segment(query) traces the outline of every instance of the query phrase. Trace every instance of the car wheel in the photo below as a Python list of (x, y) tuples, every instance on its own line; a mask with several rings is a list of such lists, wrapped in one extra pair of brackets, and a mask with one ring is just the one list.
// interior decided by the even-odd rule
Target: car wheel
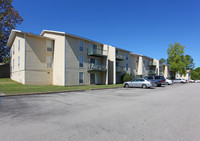
[(129, 85), (127, 84), (126, 83), (124, 87), (126, 88), (129, 88)]
[(170, 85), (169, 82), (166, 82), (167, 85)]
[(147, 87), (148, 86), (144, 84), (143, 83), (142, 88), (146, 89)]
[(158, 83), (155, 83), (155, 86), (158, 87)]

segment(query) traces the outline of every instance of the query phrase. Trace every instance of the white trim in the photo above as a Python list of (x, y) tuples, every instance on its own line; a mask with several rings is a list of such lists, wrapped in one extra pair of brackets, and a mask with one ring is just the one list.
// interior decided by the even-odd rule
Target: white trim
[(104, 43), (102, 43), (88, 39), (83, 37), (71, 34), (64, 32), (57, 31), (49, 30), (43, 30), (40, 35), (41, 36), (43, 36), (45, 32), (53, 33), (58, 34), (62, 34), (73, 37), (77, 38), (88, 41), (90, 42), (99, 44), (104, 45)]
[[(79, 68), (84, 68), (84, 56), (79, 56), (78, 62), (78, 66)], [(82, 62), (83, 66), (81, 67), (80, 66), (80, 60), (82, 60)]]
[(64, 86), (66, 86), (66, 60), (65, 62), (66, 58), (66, 36), (64, 34)]
[(26, 34), (24, 34), (24, 70), (26, 70)]
[[(79, 73), (78, 76), (78, 84), (84, 84), (84, 72), (77, 72)], [(80, 81), (80, 73), (83, 73), (83, 83), (80, 83), (79, 79)]]

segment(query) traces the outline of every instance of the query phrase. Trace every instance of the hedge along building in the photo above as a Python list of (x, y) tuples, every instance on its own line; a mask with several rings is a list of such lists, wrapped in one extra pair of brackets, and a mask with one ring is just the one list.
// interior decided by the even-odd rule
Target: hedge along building
[(62, 86), (77, 85), (102, 84), (112, 84), (121, 83), (121, 79), (122, 75), (126, 72), (131, 74), (133, 78), (137, 77), (141, 72), (141, 76), (147, 75), (149, 74), (143, 71), (144, 63), (143, 65), (145, 59), (143, 55), (134, 54), (129, 51), (125, 50), (101, 43), (88, 39), (79, 36), (73, 35), (63, 32), (54, 31), (48, 30), (43, 30), (41, 35), (37, 35), (30, 33), (23, 32), (18, 30), (12, 30), (7, 45), (11, 51), (11, 79), (24, 84), (58, 85)]

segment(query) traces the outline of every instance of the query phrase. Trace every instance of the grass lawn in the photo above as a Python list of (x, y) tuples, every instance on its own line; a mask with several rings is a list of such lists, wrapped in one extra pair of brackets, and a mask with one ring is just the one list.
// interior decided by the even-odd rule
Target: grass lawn
[(35, 93), (52, 92), (70, 91), (77, 90), (85, 90), (96, 89), (107, 88), (122, 87), (122, 84), (110, 85), (92, 85), (74, 86), (65, 86), (67, 87), (61, 86), (43, 85), (23, 85), (12, 80), (8, 78), (0, 78), (0, 88), (2, 93), (7, 94), (28, 94)]

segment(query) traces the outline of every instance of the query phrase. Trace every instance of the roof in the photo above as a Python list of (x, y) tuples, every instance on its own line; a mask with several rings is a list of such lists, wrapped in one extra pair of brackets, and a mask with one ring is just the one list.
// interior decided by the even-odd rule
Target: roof
[(43, 36), (45, 32), (46, 33), (51, 33), (65, 35), (77, 38), (91, 42), (94, 42), (102, 45), (106, 45), (108, 44), (101, 43), (90, 39), (75, 35), (64, 32), (49, 30), (43, 30), (40, 35)]
[(25, 32), (18, 30), (12, 29), (12, 30), (10, 34), (9, 38), (7, 42), (7, 45), (6, 46), (10, 48), (11, 47), (16, 35), (16, 33), (20, 33), (32, 36), (43, 38), (51, 40), (55, 40), (54, 39), (42, 36), (31, 33)]

